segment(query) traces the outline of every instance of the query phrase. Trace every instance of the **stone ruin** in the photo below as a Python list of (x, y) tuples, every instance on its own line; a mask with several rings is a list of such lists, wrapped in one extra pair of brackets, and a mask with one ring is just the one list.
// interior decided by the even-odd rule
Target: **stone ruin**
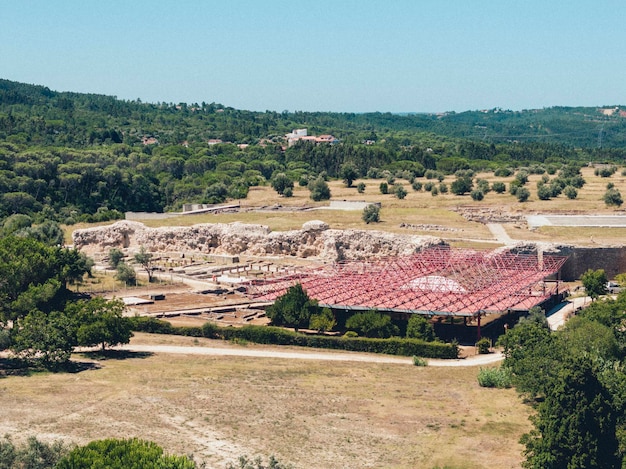
[(151, 252), (171, 252), (222, 255), (238, 255), (264, 257), (286, 256), (334, 261), (364, 259), (373, 256), (377, 257), (406, 255), (430, 246), (443, 244), (442, 239), (426, 236), (406, 235), (367, 230), (343, 230), (331, 229), (323, 221), (309, 221), (299, 230), (272, 232), (269, 227), (263, 225), (238, 223), (222, 224), (199, 224), (187, 227), (168, 227), (150, 228), (137, 221), (120, 221), (111, 225), (77, 230), (73, 234), (74, 247), (89, 254), (106, 252), (112, 248), (136, 250), (143, 246)]

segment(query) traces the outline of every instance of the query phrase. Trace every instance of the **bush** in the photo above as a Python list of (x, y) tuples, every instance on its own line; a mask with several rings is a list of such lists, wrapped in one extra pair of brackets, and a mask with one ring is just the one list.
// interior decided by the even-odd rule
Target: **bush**
[(479, 354), (487, 354), (490, 352), (491, 342), (488, 338), (481, 338), (476, 344), (477, 349)]
[(428, 182), (423, 185), (425, 192), (431, 192), (435, 185), (433, 182)]
[(478, 189), (473, 189), (470, 194), (472, 199), (475, 201), (480, 201), (484, 199), (484, 192)]
[(394, 187), (394, 193), (395, 197), (401, 200), (405, 198), (407, 194), (407, 192), (401, 184), (395, 184)]
[(510, 388), (512, 385), (512, 376), (509, 368), (503, 367), (497, 368), (481, 368), (478, 374), (478, 382), (481, 387), (498, 388)]
[(11, 344), (11, 339), (9, 330), (4, 329), (0, 329), (0, 351), (10, 348)]
[(563, 193), (567, 198), (571, 200), (576, 199), (578, 194), (576, 188), (570, 185), (568, 185), (563, 189)]
[[(530, 196), (530, 192), (527, 188), (523, 187), (518, 187), (515, 194), (519, 202), (526, 202)], [(511, 185), (512, 189), (513, 185)]]
[(412, 187), (414, 191), (421, 191), (422, 187), (423, 187), (422, 183), (418, 181), (414, 181), (412, 184)]
[(406, 337), (418, 339), (426, 341), (434, 341), (436, 338), (433, 325), (428, 319), (421, 315), (413, 314), (409, 319), (407, 324)]
[(611, 188), (606, 191), (603, 198), (604, 201), (607, 206), (614, 206), (618, 207), (623, 204), (623, 200), (621, 194), (619, 190), (614, 188)]
[(500, 194), (505, 192), (506, 191), (506, 187), (505, 183), (501, 182), (494, 182), (492, 185), (492, 190), (497, 193)]
[(331, 198), (331, 194), (330, 189), (324, 178), (320, 175), (316, 180), (309, 182), (308, 189), (311, 191), (310, 198), (315, 201), (329, 200)]
[(293, 197), (293, 189), (289, 187), (286, 187), (283, 192), (283, 196), (287, 198)]
[(357, 192), (360, 194), (364, 193), (366, 188), (366, 186), (364, 182), (359, 182), (357, 186)]
[(413, 356), (413, 362), (414, 366), (419, 366), (423, 367), (427, 366), (428, 363), (427, 362), (424, 358), (416, 356)]
[(381, 182), (379, 186), (380, 193), (383, 194), (388, 194), (389, 190), (388, 185), (386, 182)]
[(362, 215), (362, 220), (367, 224), (372, 223), (372, 222), (376, 223), (380, 221), (380, 208), (375, 204), (368, 204), (364, 209)]

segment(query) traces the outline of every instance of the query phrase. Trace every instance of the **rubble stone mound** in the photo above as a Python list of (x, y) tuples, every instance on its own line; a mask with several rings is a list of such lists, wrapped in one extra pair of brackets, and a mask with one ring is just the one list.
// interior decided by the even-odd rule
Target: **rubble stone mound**
[(150, 228), (138, 222), (128, 221), (122, 221), (106, 226), (77, 230), (73, 234), (73, 241), (76, 248), (88, 253), (99, 253), (114, 248), (138, 251), (141, 246), (152, 252), (169, 252), (259, 256), (259, 257), (288, 256), (303, 258), (315, 257), (325, 260), (355, 260), (373, 257), (407, 255), (429, 246), (443, 244), (439, 238), (425, 236), (393, 234), (379, 231), (359, 230), (342, 230), (330, 229), (327, 224), (321, 221), (310, 221), (304, 224), (300, 230), (273, 232), (266, 226), (262, 225), (237, 223), (225, 224), (199, 224), (187, 227), (170, 227)]

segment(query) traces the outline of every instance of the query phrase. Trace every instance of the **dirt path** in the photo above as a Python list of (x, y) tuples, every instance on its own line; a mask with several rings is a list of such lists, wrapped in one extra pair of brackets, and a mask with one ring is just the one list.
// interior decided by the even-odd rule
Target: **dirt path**
[[(199, 347), (159, 345), (134, 345), (130, 344), (116, 348), (121, 350), (140, 352), (179, 354), (249, 357), (316, 360), (339, 361), (352, 361), (376, 363), (403, 364), (413, 365), (412, 357), (402, 357), (380, 356), (372, 354), (349, 352), (339, 352), (305, 351), (301, 352), (255, 349), (248, 346), (241, 348)], [(499, 362), (503, 357), (500, 352), (490, 354), (473, 356), (463, 359), (427, 359), (428, 366), (480, 366)]]

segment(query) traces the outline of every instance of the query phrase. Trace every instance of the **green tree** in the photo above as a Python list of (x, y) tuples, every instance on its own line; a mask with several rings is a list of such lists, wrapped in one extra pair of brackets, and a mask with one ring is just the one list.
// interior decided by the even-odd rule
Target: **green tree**
[[(516, 189), (514, 196), (515, 195), (516, 196), (519, 202), (526, 202), (530, 196), (530, 191), (525, 187), (521, 187), (521, 186)], [(513, 188), (512, 184), (510, 187)]]
[(597, 299), (598, 297), (607, 293), (607, 277), (605, 272), (602, 268), (597, 270), (589, 269), (581, 276), (581, 281), (586, 292), (593, 300)]
[(77, 345), (89, 347), (100, 345), (103, 351), (108, 346), (114, 346), (120, 344), (127, 344), (133, 335), (130, 319), (122, 316), (126, 308), (122, 300), (107, 300), (101, 297), (95, 297), (86, 301), (80, 301), (69, 304), (66, 309), (66, 313), (74, 320), (77, 328), (76, 333)]
[(327, 183), (324, 178), (320, 176), (314, 180), (309, 183), (308, 188), (310, 191), (310, 198), (315, 201), (329, 200), (331, 197), (331, 192), (329, 187)]
[(358, 170), (355, 164), (351, 162), (346, 162), (341, 166), (340, 171), (340, 176), (348, 188), (352, 187), (353, 181), (358, 178), (359, 174), (358, 175)]
[(506, 191), (506, 187), (505, 183), (501, 182), (494, 182), (492, 185), (492, 190), (497, 193), (500, 194), (505, 192)]
[(32, 311), (24, 317), (19, 319), (13, 328), (11, 350), (21, 358), (35, 365), (50, 369), (55, 369), (67, 363), (76, 344), (74, 325), (68, 316), (59, 312), (53, 312), (47, 315), (40, 311)]
[(499, 338), (498, 345), (502, 347), (505, 358), (503, 365), (510, 369), (514, 384), (519, 392), (526, 394), (533, 398), (537, 396), (544, 396), (550, 386), (551, 381), (560, 368), (563, 356), (562, 342), (558, 341), (556, 336), (551, 333), (544, 316), (532, 316), (527, 320), (521, 321)]
[(142, 244), (139, 252), (134, 255), (134, 259), (136, 263), (140, 264), (146, 272), (148, 276), (148, 282), (151, 283), (152, 281), (154, 272), (156, 269), (153, 262), (153, 257), (152, 253), (148, 252)]
[(382, 314), (375, 310), (371, 310), (369, 311), (355, 314), (349, 317), (346, 322), (346, 329), (357, 332), (359, 335), (372, 338), (388, 338), (397, 335), (399, 331), (398, 327), (393, 324), (389, 315)]
[(277, 173), (271, 180), (271, 185), (274, 190), (280, 195), (284, 195), (286, 189), (290, 189), (293, 190), (294, 184), (292, 180), (284, 173)]
[(196, 469), (196, 464), (186, 456), (166, 455), (161, 447), (152, 442), (133, 438), (120, 440), (116, 439), (97, 440), (76, 448), (58, 462), (54, 469), (101, 468), (113, 469), (146, 468), (173, 469)]
[(118, 266), (125, 256), (123, 252), (119, 249), (117, 248), (113, 248), (109, 250), (108, 256), (109, 266), (115, 269), (117, 269)]
[(376, 223), (380, 221), (380, 207), (376, 204), (369, 204), (363, 209), (362, 217), (363, 221), (367, 224), (372, 223)]
[(134, 269), (123, 261), (120, 261), (117, 266), (115, 278), (120, 281), (126, 285), (131, 286), (136, 285), (136, 273)]
[(395, 184), (394, 187), (394, 193), (395, 197), (401, 200), (405, 198), (407, 194), (407, 192), (405, 188), (400, 184)]
[(309, 325), (309, 329), (315, 330), (321, 333), (332, 330), (336, 324), (336, 320), (334, 315), (329, 308), (323, 308), (321, 312), (312, 314), (310, 318)]
[(69, 452), (69, 448), (60, 441), (48, 444), (39, 440), (33, 436), (29, 436), (26, 442), (20, 445), (15, 445), (9, 436), (5, 435), (0, 442), (0, 469), (52, 469), (59, 460)]
[(473, 187), (473, 182), (471, 176), (459, 176), (451, 183), (450, 188), (451, 193), (457, 195), (463, 195), (471, 191)]
[(614, 188), (609, 188), (605, 193), (603, 197), (604, 202), (608, 206), (612, 206), (619, 207), (623, 204), (623, 200), (621, 194), (619, 190)]
[(622, 462), (618, 452), (618, 441), (616, 435), (617, 416), (613, 406), (611, 395), (598, 379), (595, 368), (587, 358), (578, 358), (567, 361), (547, 390), (545, 400), (539, 404), (537, 415), (531, 418), (535, 426), (534, 430), (522, 438), (521, 442), (526, 446), (524, 467), (534, 469), (591, 468), (621, 468)]
[(298, 283), (288, 289), (286, 293), (280, 297), (268, 308), (266, 313), (274, 325), (292, 327), (297, 331), (299, 328), (308, 326), (311, 315), (316, 314), (318, 309), (317, 302), (309, 297), (302, 285)]
[(432, 323), (426, 318), (417, 314), (412, 314), (407, 323), (406, 338), (414, 338), (430, 342), (436, 340), (436, 337)]

